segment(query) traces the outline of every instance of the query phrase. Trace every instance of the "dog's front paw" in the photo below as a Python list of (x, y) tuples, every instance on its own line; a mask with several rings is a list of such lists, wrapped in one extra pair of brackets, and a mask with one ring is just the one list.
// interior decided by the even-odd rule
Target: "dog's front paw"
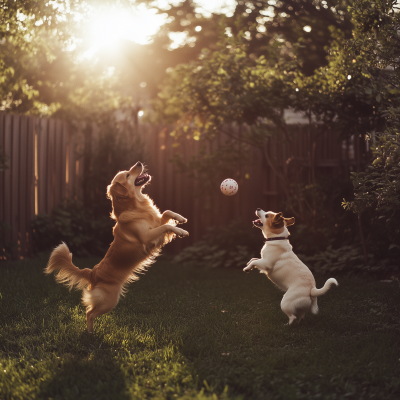
[(178, 216), (174, 219), (177, 219), (175, 220), (179, 222), (177, 223), (183, 224), (181, 223), (186, 223), (187, 221), (187, 219), (181, 216)]
[(249, 272), (255, 267), (251, 265), (248, 266), (243, 269), (244, 272)]
[(177, 228), (175, 232), (177, 236), (182, 237), (184, 237), (189, 236), (189, 232), (186, 231), (186, 230), (179, 228)]

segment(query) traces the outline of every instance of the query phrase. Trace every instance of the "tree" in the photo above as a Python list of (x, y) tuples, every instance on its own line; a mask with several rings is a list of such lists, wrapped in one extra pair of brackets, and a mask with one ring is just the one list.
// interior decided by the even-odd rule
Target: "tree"
[[(352, 8), (355, 22), (354, 39), (348, 42), (346, 50), (351, 51), (363, 57), (363, 66), (371, 78), (370, 83), (365, 89), (366, 92), (377, 91), (376, 98), (381, 105), (377, 111), (387, 120), (381, 132), (373, 131), (368, 134), (374, 159), (363, 172), (353, 172), (352, 177), (354, 188), (354, 199), (350, 201), (343, 200), (343, 207), (360, 215), (367, 211), (372, 237), (371, 245), (374, 252), (386, 256), (387, 252), (395, 259), (399, 260), (400, 250), (400, 136), (399, 132), (400, 124), (400, 75), (399, 68), (400, 52), (398, 31), (400, 24), (399, 10), (396, 1), (376, 1), (372, 3), (362, 0), (356, 0)], [(383, 102), (388, 98), (391, 103)]]
[[(285, 110), (292, 109), (304, 115), (308, 121), (310, 129), (317, 123), (317, 129), (339, 132), (345, 140), (356, 134), (363, 139), (368, 131), (381, 132), (385, 127), (385, 116), (381, 110), (396, 109), (400, 106), (396, 78), (386, 70), (389, 49), (397, 46), (396, 21), (393, 25), (387, 45), (381, 44), (383, 37), (375, 39), (375, 45), (386, 55), (379, 58), (371, 40), (375, 36), (377, 23), (371, 17), (377, 13), (368, 1), (363, 3), (364, 10), (360, 12), (356, 1), (355, 7), (350, 9), (351, 23), (355, 25), (353, 40), (348, 39), (348, 35), (333, 25), (329, 27), (332, 40), (328, 49), (327, 64), (317, 68), (310, 76), (305, 73), (299, 56), (300, 48), (293, 48), (294, 56), (288, 58), (282, 48), (273, 41), (268, 48), (269, 56), (249, 57), (250, 44), (244, 30), (231, 38), (221, 34), (218, 51), (203, 51), (197, 61), (179, 66), (169, 74), (169, 80), (160, 93), (159, 115), (162, 119), (176, 127), (172, 133), (179, 142), (189, 134), (206, 146), (222, 134), (230, 136), (227, 147), (212, 153), (200, 153), (198, 157), (185, 163), (179, 156), (176, 161), (183, 169), (192, 170), (194, 175), (209, 173), (221, 169), (248, 146), (260, 149), (269, 166), (279, 178), (284, 197), (292, 200), (289, 204), (292, 212), (312, 228), (318, 230), (321, 225), (320, 214), (329, 219), (329, 212), (322, 200), (331, 198), (333, 194), (324, 193), (320, 178), (311, 172), (304, 181), (305, 185), (291, 185), (290, 168), (277, 168), (273, 159), (268, 159), (267, 145), (272, 136), (284, 141), (291, 140), (290, 128), (284, 118)], [(386, 153), (392, 168), (397, 155)], [(312, 165), (313, 147), (311, 143), (307, 165)], [(397, 152), (393, 138), (385, 144)], [(392, 189), (397, 183), (397, 178), (390, 172)], [(371, 226), (366, 224), (360, 234), (371, 231)], [(397, 63), (399, 58), (395, 50), (391, 60)], [(361, 37), (365, 37), (365, 49), (360, 48)], [(372, 235), (368, 234), (365, 240), (370, 247)], [(384, 248), (377, 246), (373, 254), (377, 254)], [(230, 160), (219, 155), (230, 153)], [(207, 168), (211, 159), (214, 168)], [(341, 213), (340, 219), (350, 219)], [(366, 14), (368, 18), (368, 24), (363, 19)], [(379, 180), (378, 186), (382, 188), (383, 182)]]
[[(30, 72), (35, 69), (41, 60), (49, 64), (55, 59), (54, 50), (58, 47), (64, 48), (71, 38), (72, 11), (77, 8), (77, 1), (68, 2), (59, 0), (53, 2), (37, 1), (22, 1), (4, 0), (0, 6), (0, 109), (5, 110), (20, 110), (24, 113), (32, 108), (39, 92), (39, 86), (46, 85), (46, 79), (34, 82)], [(40, 108), (41, 104), (37, 103), (36, 107)]]
[[(252, 0), (246, 1), (238, 0), (233, 13), (228, 16), (215, 13), (207, 18), (196, 12), (196, 3), (192, 0), (185, 0), (181, 3), (161, 8), (160, 12), (168, 14), (169, 21), (165, 24), (155, 38), (155, 46), (159, 39), (163, 40), (171, 33), (179, 33), (187, 37), (181, 47), (171, 52), (178, 63), (191, 61), (197, 58), (203, 49), (216, 50), (220, 30), (235, 36), (242, 30), (247, 42), (246, 53), (257, 57), (263, 55), (267, 58), (277, 56), (289, 59), (297, 59), (303, 73), (310, 75), (317, 68), (326, 64), (327, 48), (334, 39), (331, 34), (330, 26), (341, 30), (347, 38), (351, 36), (352, 25), (347, 8), (348, 2), (341, 0), (314, 1), (310, 0), (287, 0), (283, 1), (267, 0)], [(271, 43), (280, 49), (278, 55), (271, 51)]]

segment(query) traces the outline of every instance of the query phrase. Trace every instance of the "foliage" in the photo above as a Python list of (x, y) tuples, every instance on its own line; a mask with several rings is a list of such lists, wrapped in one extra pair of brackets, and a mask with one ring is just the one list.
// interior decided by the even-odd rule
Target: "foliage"
[(336, 276), (341, 275), (370, 275), (382, 278), (391, 278), (393, 274), (398, 275), (400, 271), (399, 266), (394, 260), (387, 257), (375, 257), (371, 252), (368, 256), (368, 264), (365, 265), (364, 257), (359, 246), (345, 244), (337, 248), (330, 246), (325, 250), (315, 254), (311, 255), (298, 254), (299, 258), (315, 273), (324, 275), (333, 274)]
[[(266, 150), (272, 137), (286, 143), (293, 140), (289, 125), (285, 119), (285, 110), (291, 109), (306, 117), (310, 131), (316, 126), (316, 134), (326, 131), (337, 132), (346, 140), (353, 136), (364, 138), (368, 131), (380, 132), (386, 129), (385, 134), (375, 133), (374, 152), (384, 151), (388, 161), (379, 165), (379, 157), (366, 173), (352, 173), (358, 197), (352, 202), (347, 202), (347, 208), (361, 207), (362, 202), (368, 202), (371, 207), (379, 206), (379, 210), (372, 219), (361, 219), (369, 249), (378, 258), (386, 258), (389, 247), (393, 259), (398, 258), (397, 247), (399, 241), (397, 139), (395, 115), (400, 106), (398, 82), (398, 37), (399, 15), (396, 11), (396, 2), (370, 1), (359, 0), (352, 3), (348, 14), (336, 13), (346, 18), (345, 29), (335, 23), (325, 26), (330, 31), (327, 64), (315, 69), (312, 74), (305, 74), (301, 62), (301, 46), (291, 46), (292, 57), (286, 57), (285, 43), (269, 42), (268, 56), (260, 55), (249, 57), (249, 43), (244, 29), (229, 38), (221, 36), (217, 52), (204, 51), (197, 62), (177, 67), (171, 74), (160, 95), (160, 115), (167, 121), (176, 125), (173, 135), (179, 140), (189, 135), (205, 144), (223, 136), (230, 138), (229, 146), (242, 150), (248, 145), (259, 149), (268, 166), (277, 177), (288, 208), (307, 228), (316, 239), (308, 244), (300, 239), (307, 255), (313, 254), (312, 248), (318, 247), (318, 252), (323, 250), (322, 242), (336, 250), (340, 246), (338, 220), (344, 232), (351, 232), (349, 243), (354, 244), (363, 240), (362, 229), (359, 238), (352, 226), (356, 226), (356, 219), (335, 211), (335, 220), (320, 224), (319, 216), (323, 214), (324, 200), (335, 198), (335, 188), (332, 193), (321, 190), (320, 183), (327, 179), (322, 176), (316, 176), (311, 167), (306, 179), (294, 179), (290, 167), (278, 167)], [(305, 166), (313, 166), (313, 145), (311, 141)], [(196, 171), (201, 163), (191, 160), (185, 164), (187, 170)], [(354, 25), (350, 39), (347, 22)], [(379, 218), (387, 220), (386, 233)], [(277, 7), (287, 7), (283, 1)], [(291, 11), (296, 12), (294, 6), (290, 3)], [(219, 153), (224, 153), (223, 148), (218, 148)], [(390, 132), (385, 126), (389, 122)], [(238, 126), (247, 128), (239, 131)], [(360, 163), (368, 163), (367, 158)], [(390, 114), (391, 120), (385, 120)]]
[(53, 209), (52, 215), (40, 214), (32, 221), (33, 237), (34, 246), (37, 251), (44, 251), (55, 247), (63, 241), (67, 244), (71, 252), (79, 256), (88, 256), (89, 254), (104, 255), (113, 239), (112, 234), (112, 228), (114, 224), (110, 217), (105, 214), (100, 217), (94, 217), (93, 211), (85, 207), (78, 201), (70, 201), (66, 200), (58, 206)]
[(364, 172), (352, 172), (352, 179), (354, 187), (354, 192), (355, 198), (351, 201), (343, 201), (343, 208), (360, 214), (365, 212), (369, 212), (369, 221), (374, 234), (372, 238), (373, 241), (386, 239), (386, 243), (382, 243), (384, 251), (389, 251), (393, 258), (398, 258), (400, 254), (399, 250), (400, 236), (400, 183), (399, 179), (400, 173), (400, 144), (399, 135), (396, 128), (389, 127), (385, 132), (374, 134), (374, 138), (370, 137), (372, 143), (375, 160), (368, 166)]
[(9, 242), (11, 241), (6, 240), (6, 232), (10, 232), (11, 231), (11, 227), (6, 223), (2, 221), (0, 221), (0, 247), (2, 250), (2, 255), (0, 256), (0, 260), (7, 260), (11, 258), (13, 250), (17, 249), (17, 243)]
[(204, 266), (208, 268), (216, 268), (220, 267), (229, 268), (243, 268), (251, 258), (256, 256), (259, 252), (262, 246), (262, 237), (259, 232), (240, 221), (234, 221), (227, 225), (219, 227), (210, 227), (202, 239), (195, 244), (185, 249), (174, 258), (174, 262), (179, 263), (194, 263), (199, 266)]
[[(218, 170), (230, 162), (216, 153), (229, 154), (231, 158), (239, 158), (249, 146), (256, 148), (266, 161), (265, 166), (272, 170), (281, 184), (280, 189), (287, 199), (294, 199), (291, 209), (292, 213), (306, 223), (315, 221), (317, 198), (307, 204), (306, 197), (298, 195), (299, 191), (290, 175), (295, 170), (290, 166), (276, 167), (276, 163), (267, 150), (272, 137), (284, 143), (289, 143), (295, 139), (295, 132), (285, 118), (285, 110), (291, 109), (303, 115), (307, 121), (305, 134), (310, 135), (313, 131), (317, 137), (328, 129), (332, 132), (340, 132), (345, 139), (351, 135), (364, 134), (365, 130), (380, 123), (380, 118), (370, 118), (379, 103), (392, 104), (395, 94), (377, 100), (378, 86), (366, 94), (364, 88), (370, 78), (354, 60), (353, 56), (342, 51), (344, 38), (342, 32), (332, 30), (335, 40), (330, 58), (330, 68), (320, 68), (311, 76), (304, 76), (297, 62), (280, 57), (279, 61), (261, 56), (255, 59), (248, 57), (246, 51), (247, 44), (241, 36), (221, 39), (219, 50), (214, 52), (204, 51), (198, 62), (180, 66), (170, 73), (170, 78), (160, 94), (159, 117), (176, 127), (171, 134), (179, 141), (190, 135), (203, 146), (212, 147), (213, 142), (219, 142), (218, 150), (212, 152), (208, 159), (218, 159)], [(320, 180), (325, 178), (316, 176), (314, 164), (315, 139), (310, 140), (307, 158), (297, 171), (311, 169), (301, 184), (308, 187), (317, 187)], [(179, 161), (181, 168), (195, 175), (207, 170), (198, 167), (204, 164), (204, 154), (198, 154), (197, 160)]]
[[(292, 109), (303, 115), (310, 125), (325, 124), (324, 129), (331, 128), (342, 133), (345, 138), (380, 123), (378, 115), (372, 118), (379, 105), (392, 105), (397, 98), (395, 93), (388, 93), (384, 96), (378, 94), (384, 89), (384, 84), (377, 79), (370, 88), (371, 79), (376, 75), (376, 71), (364, 71), (365, 56), (350, 54), (346, 48), (343, 32), (332, 29), (333, 41), (329, 58), (329, 67), (322, 67), (316, 70), (312, 76), (306, 76), (301, 72), (298, 62), (281, 58), (276, 60), (262, 56), (255, 59), (248, 57), (246, 52), (247, 44), (241, 33), (231, 38), (221, 38), (218, 50), (214, 52), (204, 51), (198, 61), (177, 67), (170, 75), (169, 80), (160, 92), (159, 117), (170, 123), (176, 123), (175, 136), (186, 136), (188, 132), (195, 138), (212, 138), (222, 132), (236, 140), (257, 147), (264, 146), (272, 135), (277, 136), (284, 140), (291, 140), (284, 114), (285, 110)], [(232, 134), (223, 126), (228, 124), (248, 125), (248, 129), (243, 132), (241, 137)]]
[[(181, 47), (171, 52), (179, 63), (187, 63), (197, 58), (203, 49), (216, 50), (221, 31), (228, 36), (235, 36), (242, 31), (247, 44), (246, 52), (249, 57), (258, 57), (262, 55), (275, 61), (281, 57), (298, 61), (302, 71), (308, 75), (312, 73), (316, 68), (326, 64), (326, 48), (333, 39), (329, 27), (332, 26), (344, 32), (350, 38), (352, 26), (347, 8), (348, 2), (344, 1), (330, 0), (322, 2), (317, 2), (310, 0), (287, 0), (283, 2), (250, 0), (246, 1), (237, 1), (233, 12), (229, 14), (223, 11), (206, 16), (199, 13), (197, 4), (192, 0), (186, 0), (177, 4), (160, 5), (160, 12), (167, 14), (169, 18), (166, 23), (155, 37), (154, 46), (160, 47), (157, 42), (168, 35), (179, 33), (187, 37)], [(280, 48), (277, 55), (270, 48)]]
[(89, 2), (59, 0), (50, 2), (44, 1), (7, 1), (1, 3), (0, 44), (0, 110), (4, 110), (27, 114), (45, 115), (92, 122), (105, 113), (114, 112), (124, 104), (129, 104), (130, 100), (122, 97), (117, 77), (109, 65), (105, 65), (96, 60), (89, 60), (81, 55), (87, 50), (84, 21), (88, 18), (90, 10)]
[[(284, 324), (287, 319), (278, 306), (283, 295), (266, 277), (256, 272), (248, 274), (234, 270), (194, 268), (159, 261), (137, 282), (131, 286), (114, 311), (97, 319), (94, 336), (86, 334), (84, 309), (80, 306), (80, 292), (68, 290), (43, 273), (47, 258), (4, 263), (1, 267), (0, 292), (1, 311), (0, 316), (0, 390), (3, 398), (19, 400), (31, 398), (96, 399), (213, 399), (323, 399), (338, 400), (348, 398), (397, 400), (399, 389), (398, 374), (400, 293), (397, 284), (363, 279), (340, 279), (338, 286), (318, 300), (320, 307), (319, 315), (307, 315), (303, 325), (289, 330)], [(99, 259), (72, 259), (81, 268), (91, 268)], [(317, 286), (321, 287), (327, 278), (317, 278)]]
[[(398, 260), (400, 255), (400, 180), (400, 138), (398, 130), (400, 126), (399, 97), (400, 91), (399, 82), (400, 74), (398, 70), (400, 53), (397, 46), (400, 17), (396, 9), (397, 5), (395, 1), (386, 2), (376, 1), (370, 7), (370, 2), (360, 0), (355, 2), (352, 8), (356, 23), (355, 39), (348, 43), (348, 48), (365, 57), (364, 67), (376, 77), (365, 90), (370, 91), (379, 85), (380, 91), (377, 95), (380, 101), (394, 94), (397, 97), (390, 108), (383, 103), (379, 110), (386, 119), (386, 128), (381, 132), (373, 132), (368, 135), (374, 159), (364, 172), (352, 173), (352, 179), (354, 187), (354, 200), (350, 201), (343, 200), (343, 207), (359, 214), (369, 211), (369, 219), (371, 223), (372, 242), (380, 239), (384, 241), (382, 251), (389, 254), (393, 259)], [(383, 229), (378, 230), (381, 235), (376, 234), (377, 228), (384, 220)]]
[(57, 49), (64, 49), (71, 39), (71, 27), (74, 26), (73, 13), (78, 7), (78, 2), (74, 0), (68, 2), (61, 0), (49, 2), (43, 1), (19, 1), (7, 0), (1, 2), (0, 11), (0, 110), (17, 110), (28, 111), (27, 104), (38, 109), (48, 106), (37, 100), (40, 86), (53, 86), (55, 82), (49, 74), (42, 74), (40, 78), (33, 81), (32, 76), (40, 70), (40, 66), (51, 64), (55, 59), (56, 52), (63, 54)]

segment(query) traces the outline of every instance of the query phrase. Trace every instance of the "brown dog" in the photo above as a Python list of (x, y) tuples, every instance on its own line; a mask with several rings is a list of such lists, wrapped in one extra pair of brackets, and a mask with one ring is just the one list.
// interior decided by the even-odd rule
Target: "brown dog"
[(72, 262), (72, 255), (65, 243), (55, 248), (50, 257), (45, 273), (50, 273), (58, 270), (56, 280), (70, 288), (83, 289), (82, 303), (86, 306), (86, 318), (88, 331), (93, 333), (93, 322), (95, 318), (112, 310), (117, 304), (121, 295), (125, 292), (126, 285), (138, 279), (137, 273), (142, 271), (153, 263), (162, 246), (168, 243), (176, 236), (189, 236), (188, 232), (175, 226), (177, 222), (182, 224), (188, 221), (180, 215), (168, 210), (162, 214), (147, 195), (142, 193), (142, 188), (152, 179), (149, 175), (143, 173), (144, 167), (139, 161), (128, 171), (118, 172), (107, 189), (107, 194), (112, 202), (113, 211), (111, 217), (117, 221), (113, 230), (114, 240), (103, 260), (91, 270), (86, 268), (82, 270), (74, 266)]

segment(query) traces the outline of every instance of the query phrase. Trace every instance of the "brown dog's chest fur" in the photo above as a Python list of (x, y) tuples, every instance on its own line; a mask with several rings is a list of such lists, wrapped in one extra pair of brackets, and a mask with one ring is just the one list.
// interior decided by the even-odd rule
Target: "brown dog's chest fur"
[(103, 260), (93, 268), (93, 286), (101, 282), (113, 283), (117, 284), (123, 282), (128, 283), (135, 279), (134, 271), (139, 271), (147, 266), (146, 261), (152, 262), (153, 258), (158, 255), (159, 249), (170, 238), (162, 238), (156, 243), (147, 244), (141, 243), (135, 233), (135, 222), (146, 220), (147, 229), (153, 229), (162, 225), (161, 216), (158, 209), (151, 202), (146, 199), (145, 203), (138, 206), (137, 202), (126, 210), (114, 216), (117, 221), (113, 229), (114, 240), (110, 246)]

